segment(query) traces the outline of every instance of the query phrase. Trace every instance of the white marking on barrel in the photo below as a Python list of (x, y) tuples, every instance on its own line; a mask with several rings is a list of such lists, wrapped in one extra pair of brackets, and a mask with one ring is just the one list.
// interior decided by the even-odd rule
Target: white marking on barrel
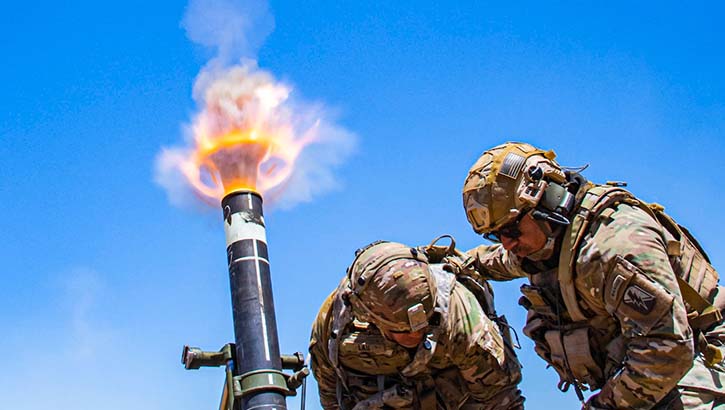
[[(255, 263), (257, 286), (259, 298), (260, 312), (265, 350), (265, 357), (267, 361), (271, 361), (269, 347), (268, 332), (266, 318), (264, 312), (265, 301), (264, 300), (261, 282), (261, 275), (260, 260), (265, 260), (259, 257), (257, 246), (257, 242), (264, 242), (266, 245), (266, 235), (265, 228), (259, 224), (245, 220), (240, 213), (231, 214), (229, 223), (225, 223), (225, 233), (227, 246), (239, 241), (247, 239), (253, 239), (253, 245), (254, 257), (245, 257), (242, 259), (254, 259)], [(251, 209), (253, 203), (249, 195), (249, 204)], [(269, 263), (266, 259), (265, 262)]]
[(255, 262), (255, 267), (257, 275), (257, 285), (259, 297), (260, 313), (261, 318), (262, 322), (262, 327), (265, 351), (265, 357), (267, 361), (271, 360), (270, 356), (267, 325), (266, 320), (264, 307), (265, 303), (261, 283), (261, 276), (260, 261), (258, 253), (258, 245), (256, 239), (253, 243), (254, 255), (256, 259)]
[(225, 223), (225, 228), (226, 242), (228, 246), (235, 242), (246, 239), (253, 239), (267, 243), (266, 242), (266, 234), (265, 229), (262, 225), (252, 222), (247, 221), (242, 217), (242, 213), (235, 213), (230, 216), (230, 223)]
[(261, 257), (258, 258), (253, 256), (248, 256), (246, 257), (242, 257), (233, 259), (232, 262), (232, 263), (236, 262), (245, 261), (249, 261), (260, 260), (268, 263), (270, 262), (266, 259)]

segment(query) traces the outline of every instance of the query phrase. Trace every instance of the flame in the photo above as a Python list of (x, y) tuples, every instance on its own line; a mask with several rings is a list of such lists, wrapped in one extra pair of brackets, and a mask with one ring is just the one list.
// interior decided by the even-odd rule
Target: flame
[(296, 125), (294, 112), (288, 103), (290, 89), (283, 84), (275, 82), (271, 75), (251, 67), (238, 67), (229, 69), (208, 83), (204, 89), (204, 108), (196, 117), (193, 124), (193, 145), (177, 166), (191, 187), (204, 199), (219, 200), (229, 193), (240, 190), (251, 190), (262, 193), (282, 187), (293, 172), (297, 158), (304, 147), (314, 141), (317, 126), (313, 125), (301, 133)]

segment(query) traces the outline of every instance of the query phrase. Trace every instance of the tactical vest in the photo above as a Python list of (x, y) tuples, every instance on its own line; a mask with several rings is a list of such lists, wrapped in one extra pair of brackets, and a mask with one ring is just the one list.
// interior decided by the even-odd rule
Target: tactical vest
[[(330, 338), (328, 342), (328, 357), (337, 375), (337, 401), (343, 410), (350, 410), (353, 404), (376, 393), (384, 391), (400, 383), (409, 386), (415, 386), (416, 402), (410, 409), (434, 410), (440, 406), (437, 401), (448, 403), (462, 403), (469, 397), (463, 380), (458, 380), (459, 376), (457, 370), (452, 368), (433, 370), (429, 365), (436, 354), (438, 339), (446, 327), (450, 297), (457, 276), (444, 270), (442, 264), (429, 264), (430, 270), (437, 287), (435, 308), (426, 338), (417, 349), (412, 359), (408, 350), (384, 338), (381, 333), (372, 333), (368, 331), (370, 324), (358, 321), (353, 317), (351, 307), (347, 305), (341, 296), (347, 286), (346, 279), (341, 283), (333, 300)], [(473, 281), (467, 284), (461, 281), (466, 288), (475, 287), (473, 293), (488, 316), (495, 316), (492, 293), (488, 285)], [(355, 348), (361, 353), (356, 357), (349, 357), (345, 367), (340, 362), (340, 350), (348, 347)], [(507, 325), (499, 324), (505, 342), (510, 345), (511, 340)], [(507, 352), (506, 358), (519, 367), (512, 349)], [(382, 358), (374, 362), (365, 351)], [(367, 374), (363, 371), (374, 367), (376, 375)], [(437, 395), (442, 400), (435, 400)]]
[(624, 341), (615, 318), (610, 315), (584, 312), (577, 299), (574, 278), (579, 246), (592, 225), (598, 218), (608, 218), (622, 202), (642, 209), (658, 222), (667, 241), (667, 253), (688, 312), (688, 322), (698, 336), (698, 349), (705, 355), (706, 361), (712, 364), (722, 360), (719, 350), (708, 344), (703, 335), (704, 331), (718, 323), (722, 323), (722, 310), (725, 306), (713, 307), (718, 289), (718, 274), (709, 262), (707, 255), (692, 235), (665, 213), (662, 206), (639, 201), (630, 192), (618, 187), (590, 185), (584, 194), (579, 207), (564, 235), (557, 268), (530, 276), (532, 285), (523, 285), (521, 289), (524, 295), (520, 303), (530, 311), (524, 333), (535, 341), (535, 351), (556, 369), (561, 379), (559, 388), (565, 392), (572, 383), (578, 391), (586, 385), (593, 390), (601, 387), (610, 376), (618, 370), (625, 353)]

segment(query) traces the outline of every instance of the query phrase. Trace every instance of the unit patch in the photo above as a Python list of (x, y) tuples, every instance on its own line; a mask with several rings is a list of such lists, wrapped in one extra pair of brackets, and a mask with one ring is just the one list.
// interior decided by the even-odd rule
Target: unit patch
[(651, 312), (655, 306), (656, 302), (655, 297), (635, 284), (626, 289), (623, 300), (624, 303), (633, 309), (643, 314), (647, 314)]

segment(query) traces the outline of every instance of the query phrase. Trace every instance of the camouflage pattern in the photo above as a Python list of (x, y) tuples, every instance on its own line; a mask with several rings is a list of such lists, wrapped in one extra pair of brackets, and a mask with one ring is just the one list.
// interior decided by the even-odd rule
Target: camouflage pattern
[[(379, 327), (389, 330), (404, 332), (416, 331), (425, 326), (434, 309), (436, 292), (431, 279), (427, 264), (413, 259), (398, 259), (381, 266), (376, 274), (362, 283), (354, 274), (351, 281), (352, 287), (351, 297), (357, 302), (352, 305), (357, 318), (375, 323)], [(419, 304), (422, 309), (416, 322), (416, 318), (410, 316), (409, 312), (412, 307)]]
[[(340, 334), (332, 336), (332, 325), (335, 313), (335, 301), (349, 285), (347, 277), (327, 299), (321, 308), (313, 325), (310, 344), (311, 366), (318, 383), (321, 404), (324, 409), (347, 409), (382, 408), (383, 401), (389, 408), (410, 409), (523, 409), (523, 399), (517, 387), (521, 377), (518, 363), (511, 350), (507, 349), (498, 327), (485, 313), (474, 295), (438, 265), (431, 265), (431, 278), (436, 290), (436, 314), (427, 330), (425, 339), (414, 349), (408, 349), (387, 338), (377, 326), (356, 318), (346, 325)], [(335, 367), (330, 357), (330, 346), (337, 346), (339, 368)], [(396, 269), (383, 276), (392, 278)], [(360, 303), (359, 299), (351, 298), (351, 304)], [(379, 304), (384, 302), (385, 298), (373, 300)]]
[[(590, 351), (596, 368), (590, 370), (590, 387), (601, 389), (588, 403), (593, 408), (667, 409), (672, 408), (720, 408), (725, 400), (725, 362), (708, 368), (693, 343), (693, 333), (688, 324), (687, 312), (673, 268), (674, 261), (667, 251), (669, 235), (649, 213), (634, 204), (622, 202), (613, 205), (590, 225), (579, 244), (578, 249), (574, 249), (574, 287), (580, 308), (588, 320), (589, 346), (577, 346), (579, 351)], [(527, 277), (533, 282), (531, 287), (522, 286), (530, 310), (525, 332), (535, 339), (538, 354), (548, 361), (554, 360), (549, 342), (541, 339), (539, 330), (548, 326), (545, 308), (536, 308), (536, 290), (545, 289), (554, 293), (547, 295), (549, 304), (562, 312), (556, 319), (565, 325), (573, 322), (554, 285), (545, 283), (552, 270), (552, 264), (522, 260), (498, 244), (474, 248), (468, 253), (474, 256), (476, 269), (487, 279), (504, 280)], [(707, 333), (710, 343), (725, 344), (725, 325), (721, 323)], [(725, 296), (725, 290), (719, 286), (718, 293)]]
[[(463, 188), (463, 202), (467, 217), (474, 230), (479, 234), (492, 232), (516, 218), (521, 211), (532, 208), (537, 205), (547, 185), (542, 178), (559, 183), (565, 182), (565, 176), (554, 159), (556, 155), (553, 151), (543, 151), (525, 143), (507, 142), (485, 152), (470, 169)], [(536, 168), (540, 173), (535, 180), (528, 171)]]

